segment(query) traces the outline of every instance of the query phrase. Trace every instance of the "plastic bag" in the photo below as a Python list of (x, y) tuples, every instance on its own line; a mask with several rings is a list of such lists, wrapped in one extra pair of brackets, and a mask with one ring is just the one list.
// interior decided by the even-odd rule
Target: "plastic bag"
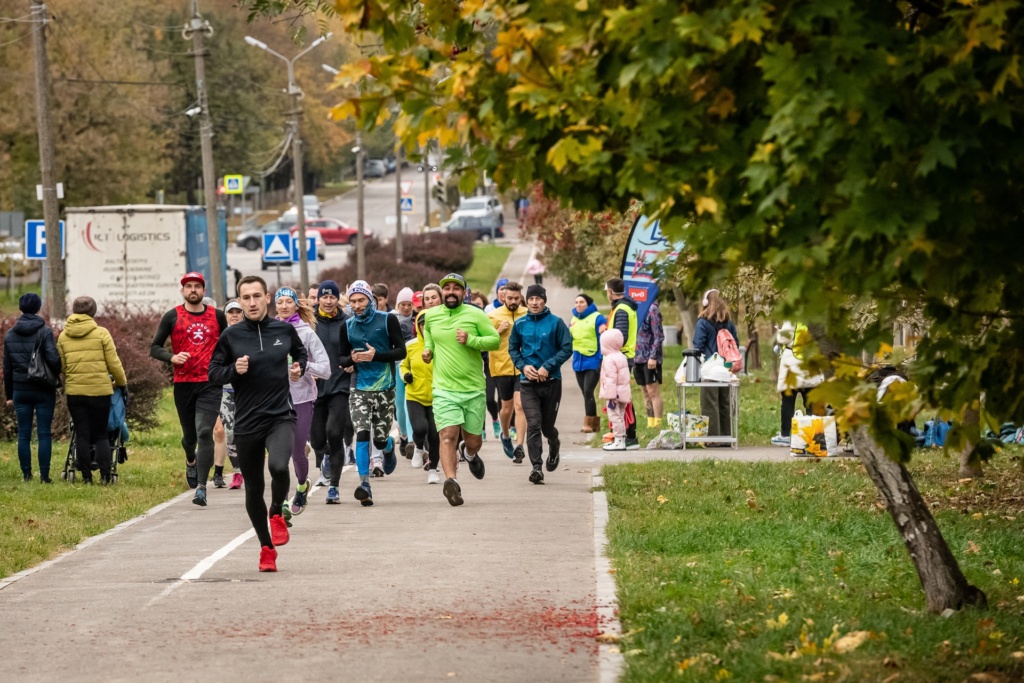
[(714, 354), (701, 365), (700, 375), (702, 381), (727, 383), (733, 380), (733, 376), (729, 369), (725, 367), (724, 359), (716, 353)]
[(838, 441), (838, 432), (834, 416), (821, 416), (805, 415), (798, 410), (792, 419), (791, 428), (791, 454), (795, 456), (803, 456), (824, 457), (835, 456), (839, 454)]

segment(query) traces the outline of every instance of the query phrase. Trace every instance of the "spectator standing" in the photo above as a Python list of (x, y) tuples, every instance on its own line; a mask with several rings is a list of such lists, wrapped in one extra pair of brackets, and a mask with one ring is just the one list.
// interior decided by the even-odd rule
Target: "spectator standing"
[(5, 394), (8, 406), (14, 406), (18, 430), (17, 451), (24, 482), (32, 481), (31, 436), (34, 418), (37, 426), (39, 475), (41, 483), (52, 483), (49, 475), (52, 450), (52, 424), (57, 386), (29, 376), (29, 367), (36, 354), (57, 377), (61, 370), (61, 361), (52, 330), (38, 314), (41, 307), (41, 299), (38, 294), (29, 291), (20, 298), (19, 305), (22, 315), (4, 337), (3, 369)]
[(634, 376), (644, 395), (648, 428), (660, 429), (662, 422), (663, 403), (661, 394), (663, 351), (665, 337), (660, 309), (656, 300), (651, 305), (646, 316), (637, 333), (637, 342), (634, 363)]
[[(702, 310), (698, 319), (693, 338), (693, 346), (701, 355), (705, 361), (718, 352), (717, 337), (720, 330), (728, 330), (738, 345), (739, 339), (735, 326), (731, 320), (727, 303), (716, 288), (706, 292), (702, 300)], [(701, 387), (700, 392), (701, 413), (709, 418), (708, 436), (731, 436), (730, 417), (730, 386), (724, 385), (720, 387)]]
[(797, 395), (802, 396), (805, 413), (812, 414), (812, 408), (808, 401), (809, 391), (824, 381), (824, 377), (821, 373), (810, 377), (803, 368), (800, 355), (794, 349), (797, 343), (797, 330), (792, 323), (787, 321), (779, 329), (775, 339), (780, 349), (780, 366), (776, 390), (780, 393), (781, 403), (781, 419), (780, 432), (769, 441), (773, 445), (788, 448), (791, 444), (791, 431), (792, 419), (795, 413)]
[(602, 357), (599, 345), (599, 337), (608, 324), (606, 318), (600, 314), (592, 298), (581, 292), (576, 298), (569, 326), (573, 344), (572, 367), (584, 399), (585, 415), (582, 433), (594, 433), (600, 429), (600, 420), (597, 414), (597, 406), (594, 393), (599, 381), (602, 362)]
[(530, 260), (527, 265), (527, 273), (533, 276), (534, 282), (537, 285), (543, 285), (543, 275), (547, 269), (542, 262), (534, 256)]
[(632, 400), (628, 362), (622, 351), (622, 333), (615, 328), (604, 331), (600, 338), (602, 354), (600, 377), (600, 398), (607, 401), (609, 421), (614, 435), (613, 441), (603, 446), (604, 451), (626, 451), (626, 424), (629, 419), (635, 419), (632, 409)]
[[(630, 371), (633, 371), (638, 329), (637, 304), (633, 299), (625, 295), (625, 282), (620, 278), (611, 278), (606, 283), (606, 293), (612, 305), (610, 326), (619, 330), (623, 337), (622, 353), (626, 356)], [(634, 422), (627, 422), (626, 435), (626, 450), (637, 450), (640, 446), (636, 436), (636, 426)]]

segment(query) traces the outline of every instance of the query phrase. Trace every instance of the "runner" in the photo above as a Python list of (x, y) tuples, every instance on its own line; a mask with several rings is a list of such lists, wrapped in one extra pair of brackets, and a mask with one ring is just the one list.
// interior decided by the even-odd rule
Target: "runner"
[(300, 303), (297, 293), (289, 288), (281, 288), (274, 294), (278, 318), (294, 327), (306, 350), (307, 356), (306, 372), (300, 379), (291, 381), (290, 394), (296, 418), (292, 454), (292, 460), (297, 483), (295, 496), (290, 505), (285, 501), (284, 516), (287, 522), (292, 515), (300, 515), (305, 509), (311, 485), (308, 475), (309, 461), (305, 446), (309, 439), (314, 406), (318, 394), (316, 380), (331, 375), (330, 359), (314, 328), (316, 323), (314, 311), (304, 301)]
[(439, 437), (433, 416), (432, 401), (433, 366), (422, 359), (424, 315), (422, 312), (417, 318), (416, 338), (408, 342), (406, 358), (402, 361), (400, 371), (407, 388), (406, 392), (407, 410), (410, 417), (415, 448), (411, 465), (415, 468), (423, 467), (425, 455), (428, 471), (427, 484), (439, 484), (437, 469), (439, 462)]
[[(446, 479), (442, 491), (452, 506), (462, 505), (461, 488), (456, 479), (459, 455), (466, 458), (471, 473), (478, 479), (484, 478), (485, 468), (479, 452), (486, 411), (485, 385), (481, 352), (497, 350), (501, 339), (483, 310), (463, 303), (467, 284), (461, 275), (449, 274), (440, 281), (445, 306), (430, 309), (425, 315), (423, 361), (429, 363), (435, 360), (433, 382), (433, 412), (440, 439), (440, 460)], [(464, 441), (457, 441), (464, 430)]]
[[(399, 453), (408, 458), (413, 458), (413, 446), (408, 438), (412, 435), (411, 423), (406, 408), (405, 384), (402, 380), (402, 373), (398, 371), (398, 381), (396, 381), (396, 420), (398, 424), (401, 437)], [(406, 343), (416, 338), (415, 319), (413, 312), (413, 292), (410, 287), (405, 287), (396, 295), (395, 314), (399, 320), (404, 339)]]
[[(528, 314), (523, 304), (522, 287), (518, 282), (507, 282), (505, 286), (504, 304), (494, 310), (489, 317), (500, 337), (500, 347), (489, 354), (489, 367), (491, 376), (497, 388), (501, 405), (499, 414), (500, 430), (499, 437), (504, 454), (518, 464), (524, 460), (523, 440), (527, 432), (527, 421), (521, 402), (519, 371), (513, 363), (509, 353), (509, 340), (514, 324)], [(509, 430), (514, 413), (517, 425), (515, 444)]]
[(485, 306), (484, 311), (489, 315), (504, 304), (506, 289), (509, 279), (505, 278), (500, 278), (496, 284), (496, 298)]
[[(502, 431), (499, 417), (500, 403), (500, 397), (496, 382), (490, 371), (489, 359), (485, 364), (487, 410), (491, 417), (494, 437), (500, 439)], [(496, 284), (496, 291), (497, 295), (493, 302), (487, 304), (483, 310), (490, 316), (498, 308), (504, 305), (506, 286), (510, 280), (506, 278), (500, 278)]]
[[(239, 301), (244, 308), (245, 321), (224, 330), (209, 365), (209, 381), (220, 385), (231, 383), (236, 393), (235, 441), (242, 473), (245, 479), (246, 510), (261, 545), (259, 571), (276, 571), (277, 547), (288, 543), (289, 533), (281, 510), (289, 489), (288, 465), (294, 440), (295, 414), (292, 409), (289, 385), (304, 375), (307, 359), (306, 350), (296, 330), (290, 324), (275, 320), (267, 315), (270, 298), (264, 279), (250, 275), (239, 282)], [(264, 466), (266, 458), (271, 476), (271, 503), (268, 511), (264, 498), (265, 485)]]
[(317, 380), (317, 398), (314, 408), (310, 442), (317, 458), (322, 458), (320, 485), (329, 485), (326, 500), (326, 504), (340, 504), (338, 486), (345, 459), (346, 450), (353, 444), (354, 435), (349, 407), (352, 374), (339, 366), (341, 329), (348, 317), (339, 307), (340, 288), (333, 280), (321, 283), (316, 315), (316, 332), (326, 350), (331, 370), (330, 377)]
[(396, 467), (395, 444), (389, 434), (394, 418), (395, 384), (395, 362), (404, 359), (406, 350), (398, 317), (376, 310), (372, 291), (366, 281), (358, 280), (349, 287), (348, 298), (354, 314), (341, 328), (339, 360), (341, 367), (356, 367), (356, 387), (351, 391), (350, 407), (356, 438), (356, 462), (361, 482), (353, 495), (364, 506), (373, 505), (372, 491), (369, 483), (371, 434), (374, 446), (383, 452), (383, 472), (390, 475)]
[[(152, 344), (150, 353), (152, 357), (172, 364), (174, 385), (173, 397), (183, 435), (181, 442), (186, 458), (186, 479), (190, 488), (195, 489), (193, 504), (207, 506), (206, 486), (214, 459), (213, 429), (220, 411), (222, 389), (208, 382), (208, 369), (211, 356), (221, 334), (228, 325), (223, 312), (202, 303), (205, 291), (205, 279), (200, 272), (188, 272), (180, 280), (184, 303), (170, 310), (162, 317)], [(169, 336), (171, 340), (171, 351), (163, 347)]]
[[(226, 454), (232, 465), (234, 472), (229, 488), (236, 490), (241, 488), (244, 482), (241, 472), (234, 440), (235, 406), (234, 391), (230, 384), (225, 384), (223, 388), (219, 419), (218, 423), (223, 434)], [(241, 322), (244, 317), (242, 306), (234, 300), (226, 305), (224, 311), (229, 327)], [(215, 439), (217, 433), (215, 428)]]
[(442, 305), (442, 293), (441, 288), (436, 284), (430, 283), (424, 286), (422, 298), (423, 302), (423, 310), (434, 308)]
[[(633, 371), (638, 329), (637, 312), (638, 305), (632, 298), (625, 296), (625, 284), (621, 278), (611, 278), (606, 283), (606, 293), (612, 305), (609, 326), (619, 330), (622, 334), (624, 342), (621, 351), (626, 356), (631, 375)], [(636, 423), (627, 424), (626, 433), (626, 450), (636, 450), (640, 448), (639, 442), (636, 435)]]
[(542, 484), (544, 480), (542, 468), (542, 434), (548, 441), (548, 458), (545, 465), (548, 472), (553, 472), (558, 467), (560, 452), (559, 432), (555, 426), (562, 390), (560, 368), (572, 355), (572, 338), (566, 324), (548, 308), (546, 291), (540, 284), (527, 287), (526, 299), (529, 314), (515, 323), (511, 334), (508, 349), (515, 366), (521, 369), (521, 401), (527, 424), (527, 447), (533, 468), (528, 480), (535, 484)]

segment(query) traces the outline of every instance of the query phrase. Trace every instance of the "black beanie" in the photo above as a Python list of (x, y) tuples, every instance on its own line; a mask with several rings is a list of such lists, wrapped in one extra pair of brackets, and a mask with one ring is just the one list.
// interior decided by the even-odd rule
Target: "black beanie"
[(581, 293), (577, 296), (583, 298), (585, 298), (584, 299), (588, 306), (593, 305), (594, 301), (592, 297), (585, 293)]
[(528, 285), (526, 296), (527, 302), (532, 297), (540, 297), (547, 303), (547, 296), (545, 288), (538, 284)]
[(40, 296), (33, 292), (29, 292), (23, 295), (22, 295), (19, 301), (19, 308), (23, 313), (30, 314), (36, 314), (40, 311), (42, 303)]

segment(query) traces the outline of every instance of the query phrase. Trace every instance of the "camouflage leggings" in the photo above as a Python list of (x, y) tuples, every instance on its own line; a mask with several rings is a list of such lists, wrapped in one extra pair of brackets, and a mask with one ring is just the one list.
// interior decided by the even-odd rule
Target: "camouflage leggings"
[(234, 392), (225, 390), (222, 394), (220, 410), (220, 415), (225, 434), (227, 452), (233, 466), (237, 467), (237, 453), (234, 436), (235, 416), (235, 396)]
[[(357, 440), (371, 440), (377, 448), (383, 449), (386, 444), (394, 419), (395, 389), (380, 391), (370, 391), (352, 390), (350, 397), (350, 409), (352, 421)], [(370, 438), (360, 439), (361, 432), (365, 434)]]

